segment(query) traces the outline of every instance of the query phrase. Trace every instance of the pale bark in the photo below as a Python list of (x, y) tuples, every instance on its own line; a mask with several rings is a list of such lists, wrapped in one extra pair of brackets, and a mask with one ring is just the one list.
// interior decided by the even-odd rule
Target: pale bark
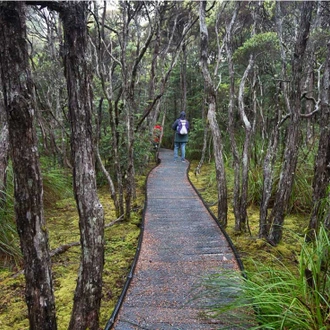
[(218, 220), (225, 228), (227, 224), (227, 214), (228, 210), (227, 197), (227, 188), (225, 170), (224, 161), (222, 151), (223, 148), (220, 130), (216, 117), (216, 94), (208, 68), (207, 60), (208, 58), (208, 32), (205, 19), (205, 15), (206, 1), (200, 1), (200, 34), (201, 42), (200, 47), (201, 53), (200, 60), (200, 64), (202, 71), (206, 88), (205, 87), (208, 106), (208, 112), (207, 116), (212, 134), (215, 163), (216, 176), (217, 180), (218, 202)]
[[(272, 196), (272, 191), (274, 179), (274, 169), (277, 152), (279, 141), (279, 129), (281, 124), (282, 110), (279, 104), (278, 94), (281, 92), (279, 90), (276, 96), (277, 104), (276, 103), (277, 122), (270, 135), (266, 154), (263, 165), (263, 186), (262, 197), (260, 206), (259, 237), (265, 238), (268, 236), (271, 224), (268, 218), (268, 213), (269, 203)], [(281, 65), (282, 82), (281, 83), (283, 97), (288, 111), (290, 111), (290, 107), (287, 84), (287, 69), (286, 71), (287, 63), (286, 54), (284, 46), (283, 35), (283, 29), (282, 24), (283, 18), (280, 3), (276, 2), (276, 13), (275, 17), (277, 33), (280, 43)]]
[(97, 68), (96, 73), (99, 77), (101, 82), (103, 93), (108, 103), (109, 122), (111, 130), (111, 143), (112, 151), (111, 158), (113, 161), (113, 165), (115, 173), (116, 189), (115, 189), (112, 178), (104, 166), (101, 167), (108, 181), (111, 195), (114, 202), (117, 216), (124, 214), (124, 191), (122, 173), (123, 169), (119, 157), (119, 148), (120, 138), (118, 132), (119, 119), (118, 116), (119, 111), (118, 108), (118, 103), (122, 94), (122, 89), (120, 89), (116, 97), (113, 90), (113, 75), (115, 67), (119, 63), (112, 53), (112, 40), (105, 37), (105, 20), (107, 8), (107, 4), (105, 1), (101, 21), (101, 27), (100, 32), (101, 38), (99, 47), (94, 45)]
[(224, 44), (226, 49), (228, 66), (230, 84), (229, 89), (228, 119), (228, 130), (230, 142), (230, 145), (233, 157), (234, 178), (233, 197), (233, 209), (235, 217), (235, 226), (236, 230), (240, 230), (239, 220), (240, 218), (240, 206), (239, 197), (241, 193), (240, 186), (241, 179), (241, 175), (239, 161), (240, 158), (238, 148), (235, 137), (235, 118), (234, 114), (235, 106), (235, 72), (233, 60), (232, 37), (233, 30), (236, 20), (240, 4), (237, 1), (230, 21), (226, 28), (226, 34), (224, 40)]
[(95, 150), (97, 159), (103, 173), (106, 178), (107, 182), (108, 182), (110, 195), (114, 203), (116, 211), (117, 210), (119, 210), (119, 206), (116, 193), (114, 184), (112, 179), (109, 173), (106, 169), (104, 165), (100, 154), (98, 145), (96, 145)]
[[(0, 207), (2, 206), (6, 199), (6, 190), (7, 176), (7, 172), (9, 157), (9, 136), (8, 125), (6, 122), (2, 125), (1, 129), (0, 138)], [(5, 109), (1, 109), (1, 113), (3, 110)], [(1, 107), (4, 105), (0, 105)]]
[(209, 127), (205, 117), (205, 111), (203, 107), (202, 112), (202, 119), (204, 124), (203, 137), (203, 145), (201, 153), (201, 157), (199, 162), (195, 170), (194, 171), (195, 175), (200, 173), (203, 164), (204, 164), (207, 148), (207, 142)]
[(254, 132), (255, 123), (255, 112), (252, 124), (247, 116), (245, 111), (244, 94), (245, 84), (249, 73), (252, 68), (254, 63), (253, 57), (251, 54), (250, 58), (249, 63), (244, 73), (240, 83), (238, 100), (239, 102), (239, 111), (240, 117), (244, 125), (245, 133), (245, 138), (243, 146), (241, 161), (241, 182), (236, 182), (236, 184), (240, 184), (240, 195), (235, 197), (239, 199), (237, 200), (238, 208), (238, 218), (235, 218), (235, 231), (246, 231), (247, 223), (247, 213), (248, 191), (248, 174), (251, 154), (250, 153), (251, 139)]

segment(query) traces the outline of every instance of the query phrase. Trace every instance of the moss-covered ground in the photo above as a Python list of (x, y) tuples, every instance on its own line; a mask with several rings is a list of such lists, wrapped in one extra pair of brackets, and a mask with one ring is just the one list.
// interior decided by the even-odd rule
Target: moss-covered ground
[[(145, 176), (137, 177), (138, 195), (130, 221), (121, 221), (105, 229), (105, 259), (103, 279), (103, 295), (100, 316), (100, 326), (104, 328), (118, 300), (134, 257), (139, 236), (145, 195), (144, 190)], [(24, 276), (19, 265), (9, 268), (0, 268), (0, 330), (18, 330), (29, 329), (27, 314), (27, 309), (24, 299)], [(57, 255), (52, 258), (52, 268), (55, 292), (58, 327), (59, 330), (67, 329), (70, 319), (79, 263), (80, 247), (76, 245), (63, 253)], [(49, 242), (51, 250), (65, 244), (79, 241), (78, 215), (76, 209), (74, 198), (68, 198), (55, 201), (52, 206), (46, 209), (46, 218), (49, 235)], [(117, 219), (107, 187), (102, 187), (99, 191), (99, 197), (103, 206), (105, 215), (105, 225)]]
[[(235, 232), (234, 228), (235, 220), (231, 204), (232, 195), (229, 188), (229, 198), (228, 223), (226, 229), (227, 234), (229, 235), (243, 263), (245, 270), (254, 271), (254, 261), (262, 262), (275, 267), (280, 267), (284, 266), (289, 268), (294, 272), (297, 268), (297, 257), (300, 251), (305, 231), (308, 225), (308, 216), (300, 214), (286, 215), (283, 230), (283, 238), (279, 245), (275, 247), (272, 246), (263, 239), (258, 238), (259, 224), (259, 209), (255, 206), (251, 205), (248, 209), (248, 223), (250, 231), (244, 233), (240, 232)], [(193, 161), (190, 166), (189, 177), (191, 181), (209, 207), (212, 213), (217, 215), (217, 194), (215, 181), (214, 168), (214, 164), (204, 164), (199, 175), (195, 175), (195, 169), (198, 163)], [(231, 186), (230, 181), (228, 186)]]

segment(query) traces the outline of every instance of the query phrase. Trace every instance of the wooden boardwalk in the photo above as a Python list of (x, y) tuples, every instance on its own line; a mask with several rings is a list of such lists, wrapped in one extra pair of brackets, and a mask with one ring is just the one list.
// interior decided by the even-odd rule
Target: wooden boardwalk
[(108, 323), (106, 329), (126, 330), (137, 329), (163, 330), (172, 329), (215, 329), (228, 328), (228, 323), (224, 321), (206, 319), (202, 314), (205, 303), (196, 298), (202, 289), (203, 278), (228, 268), (240, 271), (240, 265), (228, 240), (191, 185), (187, 177), (187, 171), (188, 163), (174, 162), (172, 151), (162, 149), (159, 155), (161, 162), (149, 175), (147, 182), (147, 196), (140, 250), (126, 293), (117, 306), (117, 310)]

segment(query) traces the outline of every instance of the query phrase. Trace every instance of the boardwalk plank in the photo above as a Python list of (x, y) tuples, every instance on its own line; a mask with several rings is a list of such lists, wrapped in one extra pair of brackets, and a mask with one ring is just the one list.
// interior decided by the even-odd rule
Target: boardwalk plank
[(200, 314), (209, 302), (197, 300), (197, 294), (202, 288), (203, 279), (211, 274), (218, 273), (225, 269), (236, 269), (239, 273), (240, 267), (230, 244), (216, 222), (210, 214), (189, 182), (187, 175), (187, 169), (188, 163), (174, 162), (172, 152), (168, 150), (161, 150), (160, 154), (161, 164), (150, 173), (147, 183), (147, 204), (145, 213), (143, 237), (139, 256), (132, 279), (112, 328), (117, 330), (150, 329), (158, 330), (175, 329), (220, 329), (225, 327), (225, 321), (206, 320)]

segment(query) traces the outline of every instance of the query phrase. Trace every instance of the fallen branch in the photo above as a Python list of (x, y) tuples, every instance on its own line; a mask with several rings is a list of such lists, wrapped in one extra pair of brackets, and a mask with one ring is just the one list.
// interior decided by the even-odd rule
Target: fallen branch
[[(81, 245), (80, 244), (80, 242), (70, 242), (72, 243), (65, 244), (56, 248), (51, 251), (50, 252), (50, 256), (52, 257), (59, 254), (63, 253), (70, 249), (72, 247)], [(121, 215), (120, 217), (113, 221), (105, 225), (104, 228), (108, 228), (112, 226), (116, 223), (122, 220), (124, 215)]]
[[(57, 248), (50, 251), (50, 257), (54, 257), (55, 256), (63, 253), (70, 249), (72, 247), (81, 245), (80, 244), (80, 242), (70, 242), (72, 243), (65, 244), (58, 247)], [(123, 219), (124, 215), (121, 215), (120, 217), (113, 221), (105, 225), (104, 228), (108, 228), (112, 226)], [(21, 274), (25, 273), (24, 272), (24, 269), (21, 270), (13, 275), (13, 278), (15, 278)]]
[(108, 228), (112, 226), (116, 223), (122, 220), (123, 220), (124, 214), (123, 214), (115, 220), (111, 222), (110, 223), (105, 225), (104, 228)]
[(65, 244), (61, 246), (57, 247), (57, 248), (50, 251), (50, 256), (52, 257), (59, 254), (66, 252), (69, 249), (74, 246), (79, 246), (80, 244), (80, 242), (70, 242), (72, 243)]

